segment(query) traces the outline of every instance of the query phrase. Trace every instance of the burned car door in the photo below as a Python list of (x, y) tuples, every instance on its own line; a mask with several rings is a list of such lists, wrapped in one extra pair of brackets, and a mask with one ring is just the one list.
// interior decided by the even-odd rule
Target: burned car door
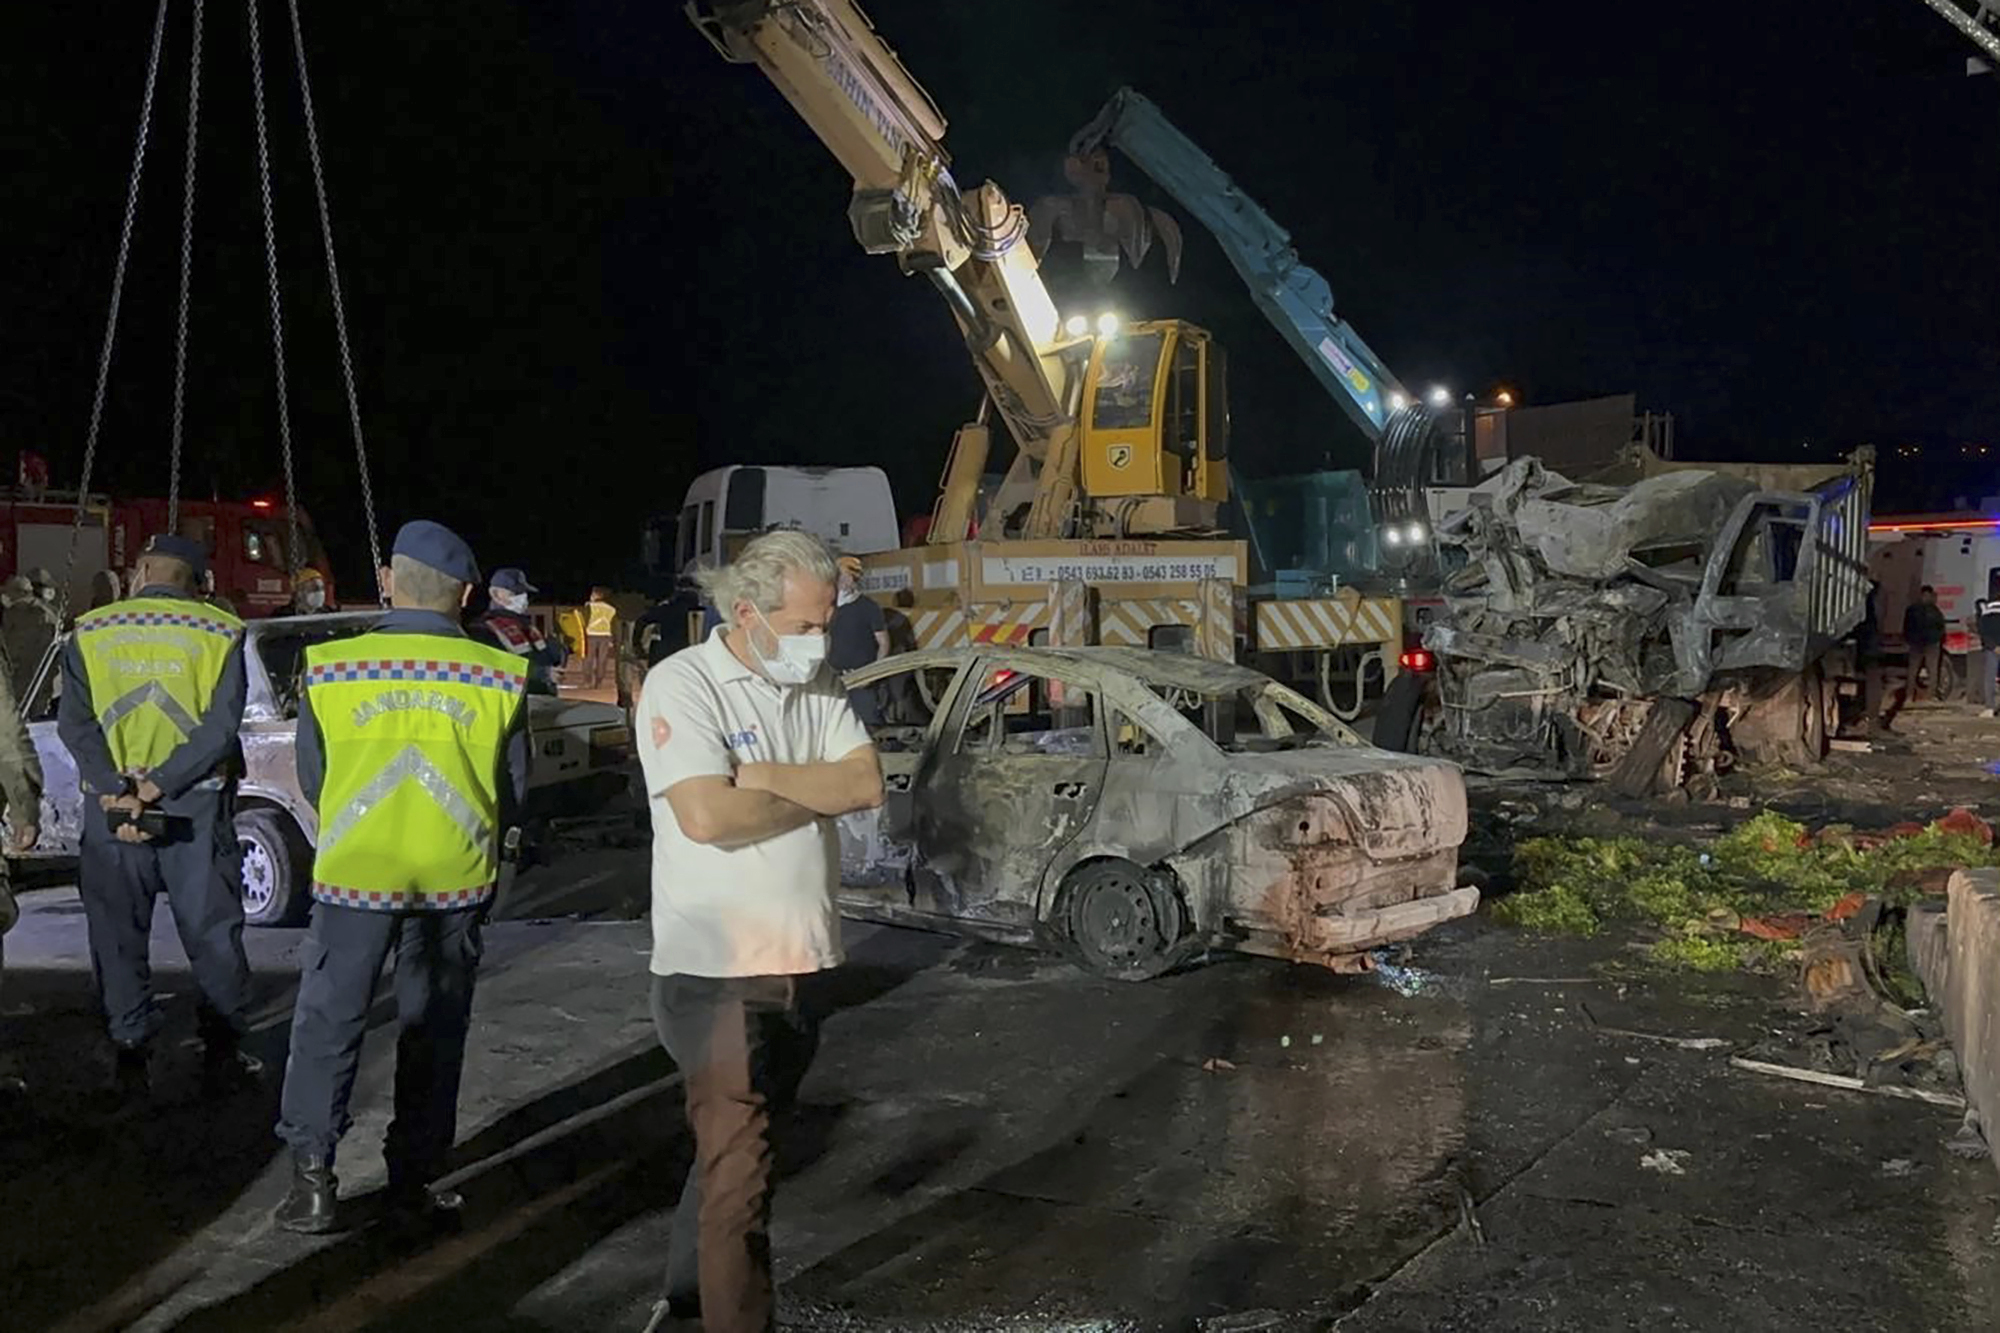
[(975, 674), (959, 681), (943, 727), (933, 735), (934, 759), (923, 771), (912, 803), (919, 908), (1004, 921), (1031, 921), (1043, 877), (1056, 854), (1092, 824), (1109, 768), (1099, 701), (1095, 694), (1059, 677), (981, 659), (967, 669)]

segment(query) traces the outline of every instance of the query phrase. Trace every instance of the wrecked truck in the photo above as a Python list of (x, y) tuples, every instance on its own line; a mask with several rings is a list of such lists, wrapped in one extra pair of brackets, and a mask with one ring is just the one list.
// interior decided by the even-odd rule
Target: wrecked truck
[(1252, 669), (1187, 655), (1120, 648), (989, 647), (904, 653), (845, 675), (848, 688), (878, 691), (889, 720), (872, 729), (885, 775), (884, 809), (840, 821), (844, 916), (1068, 951), (1094, 972), (1136, 981), (1163, 973), (1207, 949), (1235, 950), (1348, 970), (1367, 970), (1369, 950), (1477, 909), (1479, 891), (1459, 883), (1458, 850), (1467, 830), (1465, 783), (1455, 766), (1434, 758), (1387, 753), (1367, 744), (1324, 709)]
[(1424, 634), (1435, 670), (1399, 678), (1381, 706), (1374, 738), (1387, 748), (1442, 755), (1479, 774), (1563, 779), (1604, 779), (1629, 796), (1686, 786), (1698, 794), (1737, 761), (1803, 764), (1821, 760), (1838, 719), (1841, 642), (1863, 618), (1868, 594), (1866, 542), (1874, 453), (1866, 448), (1833, 465), (1676, 464), (1637, 448), (1611, 476), (1573, 483), (1532, 458), (1519, 459), (1471, 492), (1469, 505), (1440, 524), (1436, 536), (1451, 569), (1444, 582), (1444, 612)]

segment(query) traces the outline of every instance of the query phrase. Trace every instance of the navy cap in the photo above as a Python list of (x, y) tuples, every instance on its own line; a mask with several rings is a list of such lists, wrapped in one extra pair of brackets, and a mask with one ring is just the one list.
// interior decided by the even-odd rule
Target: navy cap
[(471, 548), (454, 532), (440, 524), (429, 520), (414, 520), (403, 525), (397, 534), (392, 549), (393, 555), (407, 557), (462, 583), (476, 584), (481, 576)]
[(202, 543), (181, 535), (169, 533), (155, 534), (148, 542), (143, 553), (158, 555), (181, 561), (189, 566), (198, 581), (206, 572), (206, 552)]
[(540, 590), (529, 582), (523, 570), (517, 567), (504, 567), (495, 571), (489, 582), (490, 587), (517, 594), (532, 594)]

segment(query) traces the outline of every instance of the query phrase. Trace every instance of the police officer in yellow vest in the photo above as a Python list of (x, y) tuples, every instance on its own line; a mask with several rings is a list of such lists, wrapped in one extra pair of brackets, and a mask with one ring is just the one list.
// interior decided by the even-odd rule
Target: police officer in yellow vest
[(468, 639), (458, 617), (480, 574), (468, 545), (442, 525), (418, 520), (398, 531), (387, 583), (392, 608), (371, 633), (308, 648), (297, 747), (300, 786), (319, 811), (312, 922), (305, 941), (278, 1134), (293, 1150), (293, 1180), (276, 1220), (287, 1229), (317, 1233), (336, 1229), (334, 1149), (349, 1126), (348, 1105), (378, 975), (392, 950), (399, 1031), (392, 1121), (385, 1146), (392, 1212), (414, 1217), (457, 1208), (457, 1196), (433, 1189), (455, 1138), (456, 1105), (484, 915), (496, 891), (502, 835), (525, 793), (529, 755), (525, 727), (525, 663), (516, 655)]
[[(136, 595), (79, 616), (64, 658), (58, 732), (77, 764), (85, 801), (78, 877), (92, 959), (116, 1054), (116, 1092), (130, 1099), (148, 1091), (148, 1042), (161, 1024), (150, 991), (149, 942), (157, 895), (166, 895), (201, 998), (198, 1025), (205, 1042), (204, 1082), (212, 1093), (243, 1085), (261, 1066), (238, 1048), (249, 998), (249, 972), (242, 943), (240, 853), (233, 828), (233, 800), (241, 759), (238, 735), (245, 695), (241, 620), (199, 600), (196, 591), (207, 561), (201, 544), (175, 535), (154, 536), (137, 563)], [(156, 811), (168, 816), (165, 832), (149, 835), (133, 820)]]

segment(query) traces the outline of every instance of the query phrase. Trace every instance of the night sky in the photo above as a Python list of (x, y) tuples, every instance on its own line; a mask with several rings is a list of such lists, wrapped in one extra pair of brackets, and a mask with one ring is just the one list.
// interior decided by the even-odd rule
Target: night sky
[[(1405, 382), (1487, 392), (1504, 383), (1530, 404), (1626, 390), (1675, 417), (1682, 456), (1819, 458), (1851, 443), (1923, 444), (1923, 456), (1886, 458), (1879, 509), (2000, 491), (1960, 451), (2000, 436), (2000, 76), (1965, 77), (1970, 44), (1917, 0), (1630, 7), (1551, 0), (1521, 6), (1352, 0), (1340, 4), (870, 0), (868, 11), (945, 112), (959, 182), (998, 179), (1020, 203), (1059, 189), (1064, 142), (1121, 83), (1143, 90), (1288, 228), (1365, 338)], [(908, 511), (926, 508), (954, 426), (977, 406), (977, 382), (938, 296), (850, 239), (845, 176), (755, 69), (723, 64), (669, 1), (307, 3), (304, 12), (382, 522), (430, 515), (463, 530), (489, 566), (517, 562), (566, 593), (629, 564), (646, 514), (674, 510), (691, 475), (725, 462), (882, 463)], [(151, 24), (152, 4), (125, 0), (0, 10), (0, 467), (21, 447), (48, 453), (59, 484), (77, 471)], [(195, 493), (267, 491), (279, 475), (243, 10), (209, 4), (187, 475)], [(300, 490), (345, 577), (360, 579), (365, 554), (282, 4), (263, 8)], [(1191, 317), (1230, 346), (1237, 463), (1252, 474), (1361, 463), (1361, 440), (1250, 305), (1219, 250), (1186, 218), (1191, 243), (1178, 289), (1153, 264), (1115, 289), (1126, 315)], [(98, 480), (124, 492), (163, 491), (185, 93), (187, 0), (176, 0)], [(1114, 158), (1114, 186), (1168, 206), (1132, 166)], [(1047, 267), (1060, 298), (1078, 275), (1073, 255)]]

